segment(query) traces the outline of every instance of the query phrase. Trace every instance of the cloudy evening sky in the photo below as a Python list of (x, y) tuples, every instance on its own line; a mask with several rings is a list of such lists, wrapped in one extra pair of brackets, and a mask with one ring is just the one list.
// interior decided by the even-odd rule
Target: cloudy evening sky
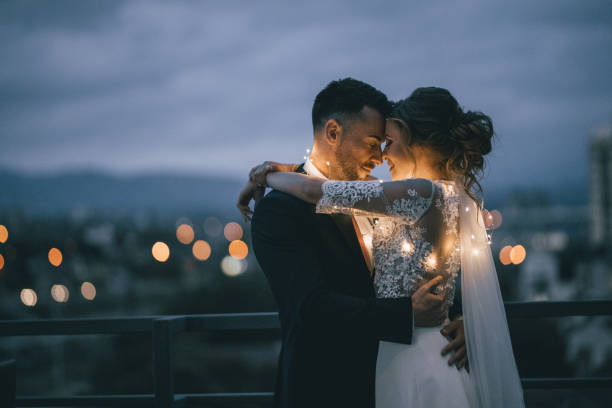
[(484, 0), (459, 2), (418, 1), (380, 2), (322, 2), (92, 1), (2, 1), (0, 9), (0, 167), (37, 173), (78, 168), (94, 168), (121, 174), (168, 171), (242, 178), (251, 166), (265, 159), (298, 162), (311, 143), (310, 108), (315, 95), (330, 80), (350, 76), (369, 82), (395, 99), (406, 97), (415, 87), (433, 85), (447, 87), (466, 108), (482, 110), (493, 118), (498, 137), (487, 174), (487, 184), (526, 185), (578, 184), (586, 179), (588, 134), (612, 119), (612, 6), (609, 1), (544, 1), (494, 2)]

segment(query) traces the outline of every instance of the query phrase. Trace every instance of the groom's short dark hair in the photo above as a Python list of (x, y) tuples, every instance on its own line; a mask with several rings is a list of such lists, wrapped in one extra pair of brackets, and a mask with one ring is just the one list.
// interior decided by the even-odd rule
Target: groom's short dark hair
[(364, 106), (368, 106), (378, 111), (385, 117), (389, 114), (392, 106), (391, 102), (387, 98), (385, 94), (372, 86), (361, 81), (351, 78), (345, 78), (330, 82), (323, 90), (318, 93), (315, 99), (312, 109), (312, 121), (314, 131), (320, 130), (329, 119), (335, 119), (342, 124), (342, 121), (354, 119), (362, 110)]

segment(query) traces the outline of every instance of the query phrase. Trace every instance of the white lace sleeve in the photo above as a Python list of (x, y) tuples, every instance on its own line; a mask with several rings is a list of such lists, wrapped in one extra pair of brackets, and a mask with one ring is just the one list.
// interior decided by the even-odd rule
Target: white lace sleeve
[(431, 206), (434, 190), (434, 186), (431, 181), (423, 179), (406, 179), (398, 181), (387, 182), (373, 181), (326, 181), (322, 186), (323, 196), (317, 204), (316, 212), (329, 214), (336, 213), (376, 216), (386, 216), (406, 218), (413, 222), (417, 221), (427, 210)]

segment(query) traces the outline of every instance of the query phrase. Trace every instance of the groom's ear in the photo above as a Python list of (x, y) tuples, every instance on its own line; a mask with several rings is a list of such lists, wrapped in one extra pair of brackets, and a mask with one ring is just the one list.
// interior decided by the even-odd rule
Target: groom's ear
[(326, 141), (330, 144), (334, 145), (338, 143), (342, 130), (342, 126), (334, 119), (329, 119), (326, 123), (324, 128), (325, 132), (324, 136), (325, 136)]

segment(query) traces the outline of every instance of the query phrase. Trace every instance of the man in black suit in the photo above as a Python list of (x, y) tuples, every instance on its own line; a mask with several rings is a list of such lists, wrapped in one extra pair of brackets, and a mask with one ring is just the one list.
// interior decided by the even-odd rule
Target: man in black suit
[[(433, 326), (441, 324), (445, 316), (443, 294), (435, 295), (429, 291), (440, 280), (434, 279), (419, 289), (411, 298), (375, 298), (369, 258), (357, 222), (350, 216), (316, 214), (313, 205), (278, 191), (272, 191), (257, 203), (252, 221), (253, 248), (259, 263), (267, 278), (278, 305), (282, 336), (282, 346), (277, 373), (275, 407), (336, 407), (374, 407), (374, 381), (378, 341), (383, 340), (411, 344), (412, 326)], [(349, 78), (332, 82), (317, 95), (313, 108), (314, 146), (308, 162), (296, 170), (333, 179), (346, 180), (368, 179), (371, 169), (382, 163), (381, 144), (384, 140), (385, 119), (391, 105), (384, 94), (367, 84)]]

